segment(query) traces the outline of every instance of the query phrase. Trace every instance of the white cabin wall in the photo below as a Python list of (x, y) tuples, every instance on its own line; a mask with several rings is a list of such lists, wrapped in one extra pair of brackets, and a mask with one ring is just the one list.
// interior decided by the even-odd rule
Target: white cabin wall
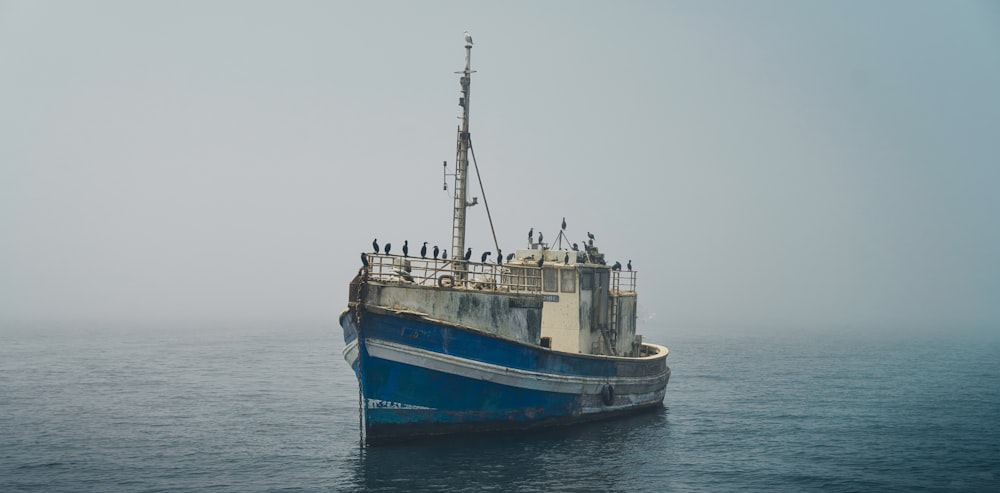
[(559, 302), (544, 302), (541, 333), (542, 337), (550, 337), (552, 341), (551, 348), (555, 350), (575, 353), (579, 352), (578, 337), (579, 330), (578, 321), (579, 302), (577, 293), (560, 293), (554, 293), (559, 295)]
[(581, 330), (577, 325), (577, 308), (579, 304), (575, 298), (571, 299), (567, 296), (556, 303), (545, 302), (545, 307), (542, 311), (542, 337), (552, 337), (552, 349), (574, 353), (580, 352), (579, 335)]

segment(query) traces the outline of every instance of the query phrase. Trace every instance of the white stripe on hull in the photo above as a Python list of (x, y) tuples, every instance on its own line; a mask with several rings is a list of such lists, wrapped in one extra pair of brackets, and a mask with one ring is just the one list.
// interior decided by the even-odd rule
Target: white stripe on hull
[[(366, 344), (368, 354), (373, 357), (460, 376), (514, 387), (540, 391), (573, 394), (599, 394), (605, 385), (610, 383), (620, 397), (637, 398), (641, 395), (664, 396), (667, 371), (654, 376), (636, 377), (588, 377), (563, 375), (524, 370), (471, 360), (412, 347), (388, 341), (368, 338)], [(345, 347), (345, 357), (350, 352)], [(631, 406), (623, 402), (623, 408)], [(638, 401), (647, 402), (640, 397)], [(603, 410), (609, 410), (607, 405)]]
[(351, 344), (346, 345), (342, 352), (344, 358), (352, 369), (358, 357), (358, 344), (356, 340), (349, 343)]
[(605, 405), (600, 400), (600, 396), (589, 396), (594, 397), (584, 402), (580, 410), (582, 414), (592, 414), (617, 411), (633, 408), (637, 406), (652, 404), (663, 401), (665, 394), (665, 388), (651, 392), (636, 394), (616, 395), (612, 405)]

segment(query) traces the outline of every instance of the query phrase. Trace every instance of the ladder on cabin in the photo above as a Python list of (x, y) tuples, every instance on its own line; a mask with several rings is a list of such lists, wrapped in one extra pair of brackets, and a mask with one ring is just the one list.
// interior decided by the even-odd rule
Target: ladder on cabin
[(611, 311), (609, 325), (606, 331), (605, 340), (609, 346), (609, 354), (617, 356), (618, 315), (620, 308), (620, 297), (615, 295), (611, 295)]

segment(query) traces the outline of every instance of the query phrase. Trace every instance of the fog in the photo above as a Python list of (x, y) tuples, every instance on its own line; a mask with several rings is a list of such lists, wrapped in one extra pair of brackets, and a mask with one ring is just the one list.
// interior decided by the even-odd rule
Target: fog
[[(708, 330), (739, 334), (765, 330), (995, 333), (1000, 323), (1000, 169), (1000, 8), (995, 2), (432, 2), (23, 2), (0, 2), (0, 330), (28, 327), (198, 329), (311, 325), (336, 327), (336, 315), (346, 306), (347, 286), (371, 242), (450, 244), (451, 190), (442, 190), (442, 160), (453, 166), (464, 30), (474, 37), (470, 132), (502, 249), (524, 247), (529, 227), (553, 240), (565, 215), (571, 240), (580, 242), (590, 230), (609, 259), (636, 265), (643, 326), (656, 333)], [(480, 190), (472, 179), (468, 242), (476, 255), (493, 245)]]

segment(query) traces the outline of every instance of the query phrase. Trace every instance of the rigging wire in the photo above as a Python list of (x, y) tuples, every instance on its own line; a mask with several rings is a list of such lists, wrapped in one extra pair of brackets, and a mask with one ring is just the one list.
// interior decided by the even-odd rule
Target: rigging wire
[(481, 176), (475, 156), (474, 150), (471, 139), (471, 134), (469, 137), (469, 147), (479, 183), (482, 195), (483, 195), (483, 201), (487, 214), (496, 250), (500, 251), (492, 219)]

